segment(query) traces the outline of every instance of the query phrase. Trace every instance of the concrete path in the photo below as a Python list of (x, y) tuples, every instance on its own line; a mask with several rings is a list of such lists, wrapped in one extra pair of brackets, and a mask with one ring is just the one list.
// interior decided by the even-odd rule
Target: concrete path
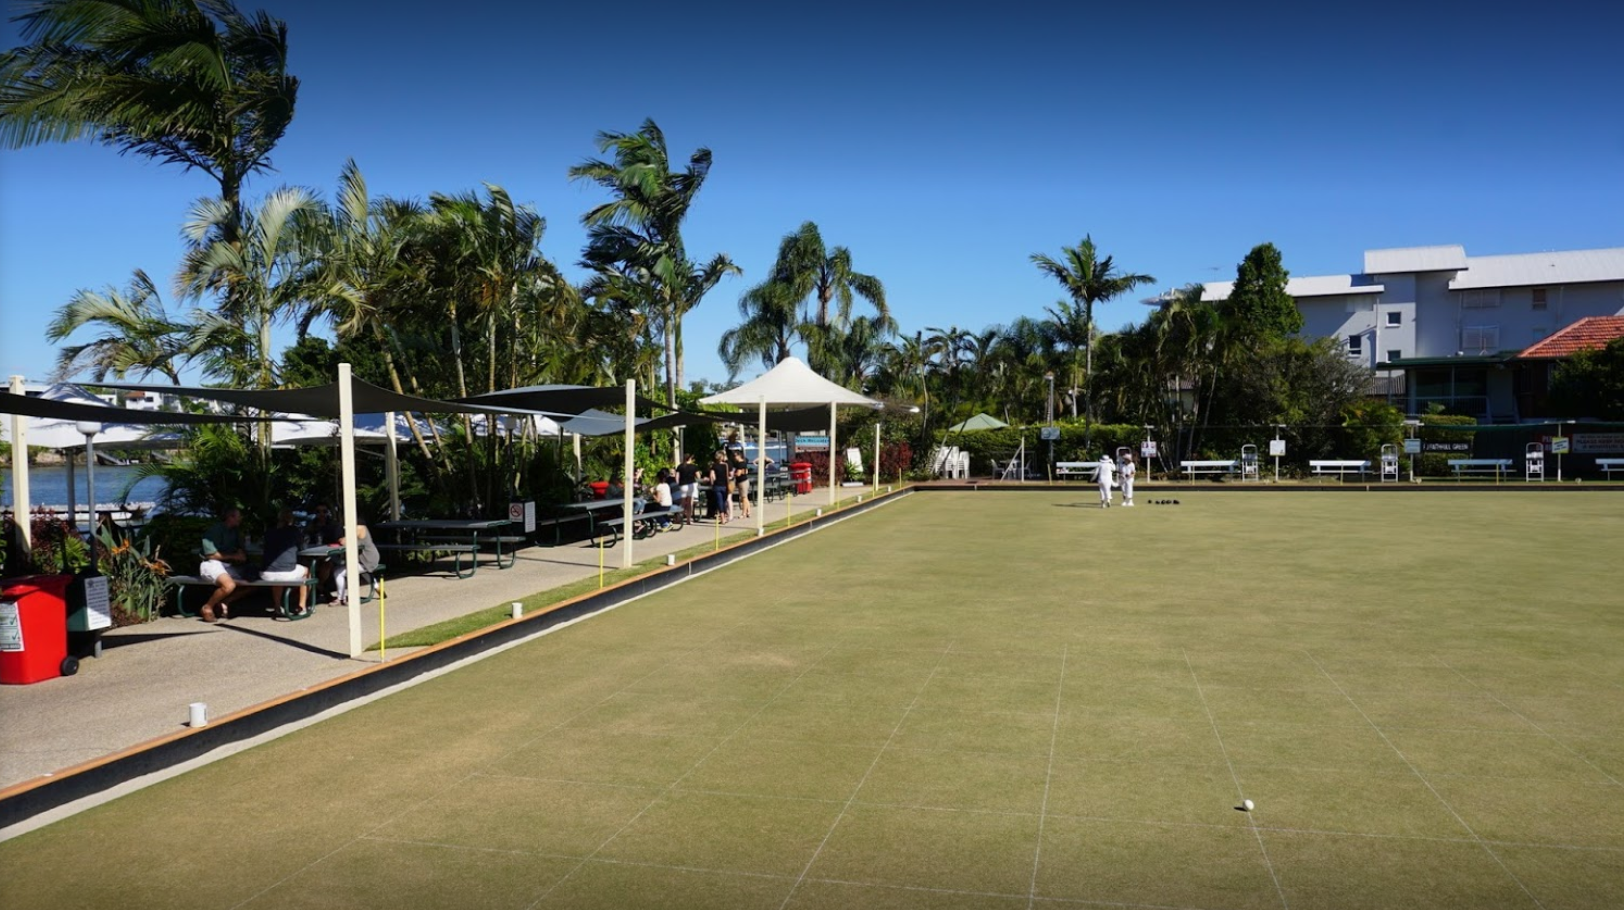
[[(190, 703), (204, 702), (212, 719), (337, 678), (381, 660), (375, 649), (351, 660), (347, 609), (320, 605), (315, 617), (297, 622), (273, 619), (263, 595), (238, 604), (230, 620), (213, 626), (192, 618), (167, 617), (148, 624), (112, 630), (103, 637), (103, 657), (83, 660), (78, 675), (26, 685), (0, 687), (0, 711), (6, 732), (0, 743), (0, 789), (76, 766), (184, 728)], [(498, 571), (491, 554), (482, 554), (478, 572), (470, 579), (456, 579), (449, 571), (388, 579), (386, 619), (389, 636), (516, 601), (599, 573), (599, 550), (590, 541), (521, 549), (514, 568)], [(754, 519), (721, 526), (705, 521), (634, 543), (634, 557), (640, 562), (754, 531)], [(766, 504), (769, 523), (829, 506), (826, 489), (807, 496)], [(369, 647), (380, 639), (377, 603), (361, 606), (363, 637)], [(606, 570), (619, 568), (621, 543), (603, 550)], [(408, 652), (391, 648), (391, 659)], [(842, 491), (853, 496), (867, 489)]]

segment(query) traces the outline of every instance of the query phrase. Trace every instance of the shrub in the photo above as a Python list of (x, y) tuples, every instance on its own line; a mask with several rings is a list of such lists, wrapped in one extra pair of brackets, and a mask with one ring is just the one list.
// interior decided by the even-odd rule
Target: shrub
[(122, 626), (148, 622), (157, 619), (165, 596), (165, 579), (171, 568), (159, 556), (150, 539), (136, 539), (128, 536), (116, 537), (104, 528), (98, 531), (99, 569), (108, 579), (110, 605), (114, 626)]

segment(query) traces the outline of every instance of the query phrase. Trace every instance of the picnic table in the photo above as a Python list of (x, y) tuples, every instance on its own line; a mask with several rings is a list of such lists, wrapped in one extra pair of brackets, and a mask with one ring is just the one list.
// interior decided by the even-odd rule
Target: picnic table
[[(514, 522), (507, 518), (495, 519), (430, 519), (386, 521), (372, 526), (375, 530), (394, 533), (397, 539), (392, 543), (376, 543), (379, 551), (407, 551), (433, 554), (445, 552), (455, 556), (455, 573), (460, 578), (472, 577), (477, 571), (477, 555), (482, 545), (494, 543), (497, 568), (504, 569), (512, 567), (516, 562), (516, 546), (525, 540), (522, 536), (505, 535), (498, 532)], [(466, 573), (462, 570), (461, 557), (466, 554), (470, 556), (470, 567)], [(515, 549), (504, 557), (503, 544), (515, 545)]]
[(598, 528), (605, 518), (622, 515), (626, 502), (624, 497), (611, 499), (591, 500), (562, 504), (558, 509), (565, 515), (581, 514), (585, 516), (589, 524), (589, 537), (595, 541), (598, 535)]

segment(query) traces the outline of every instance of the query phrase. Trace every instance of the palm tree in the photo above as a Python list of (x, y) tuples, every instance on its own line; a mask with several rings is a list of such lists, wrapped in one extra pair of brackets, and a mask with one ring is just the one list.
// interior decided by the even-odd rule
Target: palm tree
[(1117, 272), (1112, 257), (1099, 258), (1091, 236), (1086, 236), (1076, 247), (1062, 249), (1059, 261), (1041, 253), (1032, 255), (1031, 260), (1042, 272), (1053, 277), (1062, 284), (1074, 304), (1081, 306), (1086, 346), (1084, 379), (1088, 424), (1090, 428), (1094, 420), (1093, 395), (1091, 387), (1094, 321), (1093, 312), (1096, 303), (1105, 302), (1138, 286), (1155, 282), (1152, 276)]
[(268, 389), (277, 386), (270, 330), (274, 324), (292, 319), (311, 293), (311, 235), (315, 219), (322, 214), (322, 205), (310, 192), (297, 188), (282, 188), (265, 197), (259, 208), (242, 216), (240, 239), (227, 240), (228, 229), (234, 221), (232, 207), (220, 199), (202, 199), (191, 211), (182, 232), (189, 244), (176, 280), (178, 291), (191, 300), (212, 292), (222, 293), (222, 302), (209, 319), (195, 319), (188, 351), (195, 355), (207, 351), (217, 355), (216, 364), (233, 385)]
[(636, 133), (600, 132), (595, 143), (601, 153), (613, 153), (612, 160), (592, 159), (568, 169), (571, 179), (588, 180), (609, 191), (614, 198), (582, 215), (589, 234), (583, 264), (590, 268), (614, 266), (626, 273), (640, 273), (647, 295), (645, 305), (659, 311), (664, 339), (667, 403), (675, 407), (675, 389), (682, 382), (680, 355), (681, 319), (722, 276), (739, 272), (726, 255), (719, 255), (703, 266), (696, 266), (689, 258), (681, 234), (681, 226), (711, 167), (711, 150), (702, 147), (692, 154), (685, 170), (673, 174), (663, 133), (652, 119), (647, 119)]
[(11, 148), (87, 139), (133, 154), (204, 171), (217, 181), (225, 215), (217, 224), (222, 241), (234, 244), (238, 235), (241, 187), (246, 177), (270, 167), (270, 153), (292, 120), (299, 82), (287, 73), (287, 26), (261, 12), (245, 16), (227, 0), (37, 0), (18, 18), (23, 39), (32, 42), (0, 55), (0, 145)]
[(719, 342), (718, 353), (729, 372), (729, 380), (735, 377), (746, 360), (757, 357), (765, 368), (792, 357), (792, 345), (801, 332), (802, 327), (799, 317), (799, 301), (792, 298), (788, 288), (780, 284), (768, 281), (750, 289), (741, 296), (738, 306), (743, 321), (737, 326), (724, 332)]
[[(870, 302), (876, 311), (873, 325), (888, 335), (896, 330), (886, 302), (883, 284), (873, 276), (854, 271), (850, 251), (844, 247), (826, 248), (817, 224), (807, 220), (797, 231), (783, 236), (775, 262), (766, 280), (747, 293), (752, 311), (759, 310), (768, 299), (788, 303), (793, 309), (807, 308), (795, 318), (795, 333), (808, 343), (808, 360), (817, 371), (828, 372), (833, 364), (828, 358), (835, 355), (836, 341), (850, 328), (855, 300), (860, 297)], [(775, 316), (777, 323), (786, 320)]]
[(182, 336), (185, 327), (167, 314), (156, 286), (144, 271), (136, 270), (127, 288), (122, 291), (109, 287), (103, 292), (81, 290), (59, 309), (46, 331), (47, 340), (60, 343), (82, 327), (97, 326), (104, 331), (90, 342), (61, 348), (54, 377), (61, 381), (88, 369), (95, 380), (103, 380), (110, 374), (121, 380), (132, 370), (143, 374), (160, 373), (179, 386), (179, 366), (185, 355)]

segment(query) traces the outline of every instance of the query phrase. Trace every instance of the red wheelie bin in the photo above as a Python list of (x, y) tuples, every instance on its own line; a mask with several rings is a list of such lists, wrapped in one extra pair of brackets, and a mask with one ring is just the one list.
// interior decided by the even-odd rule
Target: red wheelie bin
[(73, 575), (36, 575), (0, 580), (0, 684), (27, 684), (74, 674), (78, 669), (78, 660), (69, 654), (68, 641), (66, 595)]

